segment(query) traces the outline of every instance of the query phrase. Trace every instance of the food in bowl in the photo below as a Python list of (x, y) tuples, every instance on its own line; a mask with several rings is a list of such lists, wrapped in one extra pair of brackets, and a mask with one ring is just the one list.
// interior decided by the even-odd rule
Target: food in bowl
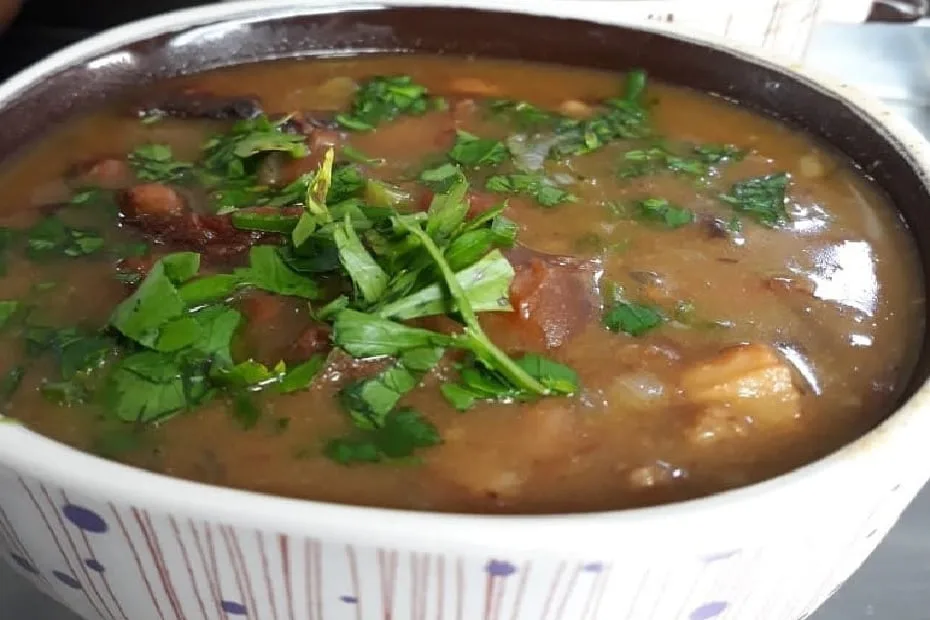
[(301, 498), (436, 511), (532, 513), (603, 510), (676, 501), (766, 479), (821, 457), (874, 427), (896, 405), (913, 366), (925, 308), (916, 246), (889, 200), (846, 160), (804, 134), (719, 98), (657, 82), (635, 68), (624, 75), (518, 62), (408, 55), (258, 63), (165, 81), (58, 129), (7, 167), (0, 178), (8, 208), (4, 222), (3, 414), (78, 448), (171, 476)]

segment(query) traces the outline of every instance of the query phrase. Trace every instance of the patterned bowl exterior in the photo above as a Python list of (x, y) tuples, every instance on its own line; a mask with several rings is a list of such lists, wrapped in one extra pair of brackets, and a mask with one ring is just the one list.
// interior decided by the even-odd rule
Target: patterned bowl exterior
[(878, 494), (849, 489), (861, 497), (853, 510), (839, 502), (833, 510), (840, 510), (833, 528), (800, 532), (785, 543), (726, 549), (699, 556), (684, 553), (656, 558), (636, 554), (617, 557), (565, 558), (508, 554), (469, 555), (419, 552), (414, 545), (391, 548), (361, 546), (312, 531), (297, 535), (201, 520), (194, 505), (188, 513), (164, 513), (153, 507), (98, 500), (7, 469), (0, 469), (0, 547), (5, 558), (39, 588), (90, 620), (221, 620), (235, 618), (266, 620), (794, 620), (810, 615), (871, 553), (918, 490), (919, 483), (906, 490), (899, 485)]
[[(930, 476), (930, 389), (925, 385), (880, 428), (824, 460), (775, 480), (717, 497), (659, 509), (569, 518), (495, 520), (369, 511), (282, 500), (191, 485), (101, 462), (0, 422), (0, 554), (39, 588), (90, 620), (185, 620), (247, 618), (254, 620), (793, 620), (808, 616), (863, 562)], [(349, 18), (330, 28), (301, 27), (301, 17), (334, 10), (325, 0), (264, 0), (199, 9), (126, 27), (71, 48), (0, 85), (0, 155), (29, 139), (36, 126), (67, 113), (71, 90), (79, 96), (168, 70), (248, 61), (338, 36)], [(669, 74), (682, 65), (684, 81), (724, 79), (694, 70), (721, 67), (730, 92), (760, 99), (775, 86), (781, 113), (827, 134), (890, 191), (914, 225), (915, 235), (930, 247), (927, 205), (930, 148), (917, 131), (865, 97), (719, 42), (687, 48), (693, 58), (653, 56), (651, 61)], [(455, 12), (453, 18), (399, 11), (386, 28), (372, 16), (363, 35), (382, 48), (396, 32), (411, 40), (465, 38), (489, 49), (507, 49), (509, 39), (468, 36), (503, 27), (483, 13)], [(683, 49), (695, 40), (646, 32), (593, 30), (597, 36), (585, 39), (590, 23), (545, 21), (547, 33), (572, 31), (571, 45), (558, 53), (596, 65), (599, 41), (610, 40), (628, 53)], [(558, 16), (573, 15), (574, 3), (540, 1), (519, 11)], [(202, 27), (205, 34), (224, 34), (209, 45), (182, 43), (186, 28)], [(296, 17), (290, 25), (261, 26), (271, 7)], [(223, 29), (225, 19), (257, 20), (254, 28)], [(156, 36), (182, 32), (174, 41)], [(133, 52), (112, 52), (131, 44)], [(424, 15), (434, 21), (413, 23)]]

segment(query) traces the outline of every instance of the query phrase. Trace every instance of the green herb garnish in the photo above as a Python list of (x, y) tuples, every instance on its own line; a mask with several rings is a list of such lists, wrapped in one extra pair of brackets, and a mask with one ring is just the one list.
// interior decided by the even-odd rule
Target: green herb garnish
[(785, 223), (788, 219), (787, 211), (785, 206), (787, 189), (790, 178), (787, 173), (780, 173), (748, 179), (735, 183), (728, 193), (720, 196), (721, 200), (731, 205), (735, 211), (749, 215), (762, 225), (772, 227)]
[(507, 193), (524, 194), (532, 197), (543, 207), (552, 207), (569, 202), (574, 202), (578, 199), (567, 191), (553, 184), (543, 177), (531, 174), (494, 175), (488, 179), (485, 186), (488, 190), (500, 193)]
[(618, 332), (622, 331), (636, 338), (660, 326), (665, 320), (663, 315), (658, 308), (648, 305), (622, 301), (616, 301), (608, 306), (602, 318), (603, 325), (611, 331)]
[(369, 131), (374, 129), (378, 124), (391, 121), (403, 114), (422, 115), (434, 104), (431, 100), (425, 87), (415, 83), (410, 76), (377, 76), (363, 83), (355, 95), (349, 112), (337, 115), (336, 119), (344, 128), (354, 131)]

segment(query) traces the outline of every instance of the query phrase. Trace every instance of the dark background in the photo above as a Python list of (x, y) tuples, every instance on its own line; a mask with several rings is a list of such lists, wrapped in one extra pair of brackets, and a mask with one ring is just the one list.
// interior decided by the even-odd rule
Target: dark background
[(0, 80), (56, 50), (104, 29), (136, 19), (206, 3), (201, 0), (26, 0), (21, 13), (6, 32), (0, 35)]

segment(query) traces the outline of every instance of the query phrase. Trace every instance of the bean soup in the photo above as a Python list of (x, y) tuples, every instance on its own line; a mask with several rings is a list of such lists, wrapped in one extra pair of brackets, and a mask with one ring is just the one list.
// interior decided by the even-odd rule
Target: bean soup
[(533, 513), (613, 509), (689, 499), (768, 478), (822, 457), (872, 428), (896, 405), (914, 363), (926, 309), (914, 241), (891, 203), (848, 161), (790, 128), (718, 98), (656, 82), (634, 68), (624, 75), (523, 63), (409, 55), (265, 63), (220, 70), (157, 84), (53, 131), (0, 173), (5, 205), (1, 223), (0, 400), (3, 415), (76, 448), (171, 476), (298, 498), (435, 511)]

